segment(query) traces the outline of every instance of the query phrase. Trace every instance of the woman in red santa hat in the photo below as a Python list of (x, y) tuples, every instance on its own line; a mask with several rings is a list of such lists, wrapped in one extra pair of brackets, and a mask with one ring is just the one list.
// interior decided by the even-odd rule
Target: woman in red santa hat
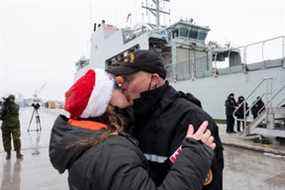
[(70, 190), (139, 190), (153, 190), (157, 189), (164, 190), (197, 190), (201, 189), (210, 167), (214, 148), (213, 138), (207, 129), (207, 124), (205, 121), (196, 132), (193, 132), (193, 127), (189, 127), (186, 137), (179, 152), (180, 154), (162, 184), (154, 184), (148, 171), (148, 164), (143, 154), (138, 147), (137, 141), (126, 132), (126, 125), (124, 119), (116, 111), (116, 107), (122, 108), (127, 105), (127, 101), (125, 97), (116, 86), (115, 81), (111, 75), (100, 69), (91, 69), (83, 76), (72, 85), (65, 95), (65, 110), (70, 113), (70, 118), (60, 115), (56, 120), (52, 129), (49, 150), (49, 154), (51, 162), (56, 169), (61, 173), (68, 171), (68, 182)]

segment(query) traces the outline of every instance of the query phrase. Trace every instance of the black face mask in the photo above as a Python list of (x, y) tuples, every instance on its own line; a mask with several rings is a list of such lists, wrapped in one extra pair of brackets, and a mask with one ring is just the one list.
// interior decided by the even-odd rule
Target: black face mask
[(158, 105), (158, 103), (162, 97), (162, 93), (163, 95), (165, 88), (166, 90), (166, 85), (161, 86), (161, 87), (146, 91), (142, 93), (141, 94), (140, 98), (134, 100), (133, 108), (134, 112), (134, 116), (137, 122), (137, 120), (145, 119), (146, 117), (150, 117), (157, 107)]

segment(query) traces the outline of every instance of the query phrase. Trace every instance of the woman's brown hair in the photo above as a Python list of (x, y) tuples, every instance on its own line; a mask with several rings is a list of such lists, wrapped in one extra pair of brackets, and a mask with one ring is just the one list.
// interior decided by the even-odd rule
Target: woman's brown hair
[(90, 147), (98, 144), (104, 141), (109, 138), (118, 134), (124, 130), (126, 126), (126, 123), (123, 117), (119, 114), (115, 112), (115, 108), (111, 105), (109, 104), (107, 108), (105, 113), (100, 117), (100, 122), (101, 122), (107, 125), (107, 128), (105, 129), (101, 129), (100, 131), (101, 133), (99, 137), (97, 138), (85, 137), (81, 137), (80, 140), (66, 146), (66, 149), (74, 148), (75, 146), (86, 147)]

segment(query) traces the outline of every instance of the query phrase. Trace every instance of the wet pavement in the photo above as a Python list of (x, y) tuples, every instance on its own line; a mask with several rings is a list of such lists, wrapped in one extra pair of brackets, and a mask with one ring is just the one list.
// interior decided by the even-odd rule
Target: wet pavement
[[(32, 113), (32, 109), (23, 109), (21, 112), (22, 138), (24, 160), (18, 162), (15, 158), (15, 153), (13, 152), (11, 161), (5, 161), (5, 155), (3, 151), (2, 143), (0, 143), (0, 190), (68, 190), (67, 179), (67, 174), (61, 175), (52, 167), (49, 161), (48, 154), (48, 146), (50, 129), (57, 115), (63, 111), (55, 110), (41, 110), (40, 114), (42, 121), (42, 130), (40, 133), (36, 132), (27, 132), (28, 124)], [(254, 189), (263, 190), (285, 190), (285, 157), (273, 154), (250, 150), (226, 145), (225, 149), (224, 190), (250, 190)], [(231, 142), (246, 143), (237, 135), (227, 135), (223, 133), (223, 128), (220, 130), (223, 141)], [(31, 128), (35, 129), (35, 123), (33, 122)]]
[(237, 148), (233, 147), (225, 146), (224, 156), (225, 156), (224, 182), (224, 189), (227, 190), (276, 190), (285, 190), (285, 157), (281, 157), (274, 155), (252, 151), (245, 149)]
[(24, 160), (18, 161), (14, 157), (9, 161), (5, 160), (4, 154), (1, 154), (0, 161), (0, 184), (1, 190), (61, 190), (68, 189), (66, 179), (67, 179), (66, 175), (59, 175), (52, 167), (49, 161), (48, 156), (48, 148), (40, 148), (40, 155), (32, 155), (33, 151), (29, 150), (24, 150)]
[[(0, 190), (61, 190), (68, 189), (67, 183), (66, 179), (67, 179), (66, 175), (59, 175), (57, 171), (54, 169), (49, 161), (48, 152), (48, 147), (50, 132), (53, 123), (57, 115), (63, 111), (45, 110), (40, 109), (40, 115), (42, 126), (42, 131), (40, 132), (33, 131), (28, 133), (27, 131), (33, 110), (29, 108), (21, 109), (20, 115), (21, 129), (22, 151), (24, 155), (24, 159), (21, 161), (16, 160), (15, 157), (16, 157), (15, 152), (12, 152), (12, 158), (9, 162), (5, 160), (5, 155), (3, 151), (3, 145), (1, 141), (0, 146)], [(35, 117), (33, 120), (30, 129), (35, 130), (36, 128)]]

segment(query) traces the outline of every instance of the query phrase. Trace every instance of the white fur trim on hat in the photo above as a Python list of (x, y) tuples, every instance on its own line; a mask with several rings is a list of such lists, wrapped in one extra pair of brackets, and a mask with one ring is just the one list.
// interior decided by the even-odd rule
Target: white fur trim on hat
[(102, 115), (105, 112), (108, 105), (111, 99), (114, 85), (114, 81), (110, 76), (110, 75), (103, 70), (101, 69), (94, 69), (95, 73), (96, 73), (95, 80), (95, 85), (89, 98), (88, 104), (84, 110), (81, 115), (82, 118), (95, 117)]

